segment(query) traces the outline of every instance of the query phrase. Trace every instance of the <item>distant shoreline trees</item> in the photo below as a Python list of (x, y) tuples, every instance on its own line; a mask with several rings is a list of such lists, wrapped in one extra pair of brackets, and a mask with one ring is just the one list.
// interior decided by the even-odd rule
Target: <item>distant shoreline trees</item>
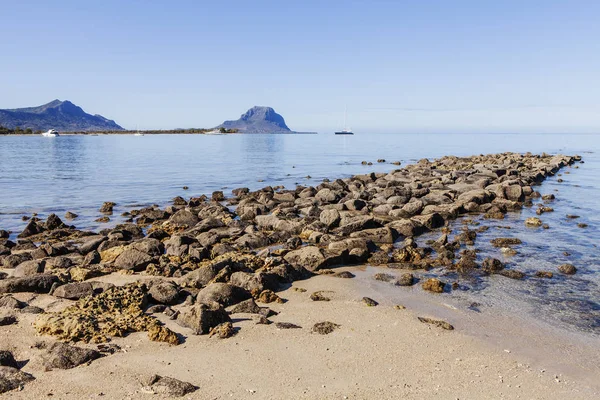
[[(146, 134), (204, 134), (213, 130), (214, 129), (196, 128), (192, 128), (188, 129), (158, 130), (151, 130), (139, 131)], [(14, 129), (8, 128), (0, 125), (0, 135), (28, 135), (41, 134), (42, 130), (37, 130), (35, 131), (30, 128), (23, 129), (19, 127), (15, 127)], [(86, 131), (77, 132), (67, 132), (73, 134), (128, 134), (135, 133), (138, 131)], [(227, 129), (222, 127), (218, 129), (220, 133), (237, 133), (239, 129)]]

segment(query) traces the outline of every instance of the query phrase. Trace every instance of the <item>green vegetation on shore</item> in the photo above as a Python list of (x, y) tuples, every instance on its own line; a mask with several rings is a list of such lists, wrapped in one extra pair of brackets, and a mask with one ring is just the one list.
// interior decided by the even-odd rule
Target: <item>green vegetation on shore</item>
[(28, 128), (24, 130), (19, 127), (17, 127), (13, 129), (7, 128), (1, 125), (0, 126), (0, 135), (6, 135), (13, 134), (22, 135), (35, 134), (39, 134), (42, 132), (40, 131), (33, 131), (32, 129)]

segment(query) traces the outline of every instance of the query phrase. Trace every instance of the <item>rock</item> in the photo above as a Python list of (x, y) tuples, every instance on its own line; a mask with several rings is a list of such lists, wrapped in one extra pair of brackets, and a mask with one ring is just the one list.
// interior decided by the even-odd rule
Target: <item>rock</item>
[(124, 250), (116, 259), (114, 262), (115, 267), (120, 269), (138, 271), (143, 271), (146, 267), (152, 260), (151, 256), (138, 250), (131, 248)]
[(48, 293), (50, 290), (53, 284), (59, 281), (57, 275), (45, 274), (39, 274), (18, 278), (11, 278), (3, 280), (0, 280), (0, 294), (5, 293), (29, 292), (42, 293)]
[(375, 243), (379, 243), (390, 244), (394, 243), (398, 236), (397, 232), (393, 230), (388, 227), (384, 227), (380, 228), (368, 229), (351, 233), (350, 236), (352, 238), (361, 238), (366, 240), (370, 240)]
[(65, 214), (65, 218), (71, 220), (78, 218), (78, 215), (72, 212), (68, 211)]
[(45, 264), (46, 264), (44, 260), (29, 260), (31, 261), (26, 261), (18, 265), (15, 269), (13, 273), (13, 277), (17, 278), (21, 277), (30, 276), (38, 274), (43, 273), (45, 268)]
[(222, 339), (228, 338), (234, 335), (235, 331), (233, 326), (231, 322), (224, 322), (211, 329), (210, 334), (209, 332), (209, 337), (216, 336)]
[(261, 293), (265, 289), (263, 279), (261, 279), (261, 275), (258, 275), (253, 273), (241, 272), (242, 271), (231, 274), (230, 281), (229, 279), (230, 284), (240, 287), (252, 293)]
[(389, 282), (395, 279), (395, 276), (391, 275), (392, 274), (381, 273), (377, 273), (372, 277), (376, 280), (385, 282)]
[(535, 217), (530, 217), (525, 220), (525, 225), (527, 226), (534, 227), (538, 227), (543, 225), (543, 223), (539, 218)]
[(560, 272), (567, 275), (572, 275), (576, 273), (577, 272), (577, 268), (571, 264), (563, 264), (558, 267), (559, 272)]
[(35, 379), (32, 375), (21, 371), (15, 368), (8, 366), (2, 366), (0, 369), (0, 394), (16, 389), (21, 388), (27, 383)]
[(204, 303), (208, 304), (214, 302), (221, 304), (225, 307), (236, 304), (251, 297), (250, 293), (245, 289), (226, 283), (213, 283), (198, 292), (196, 300), (200, 303)]
[(117, 204), (113, 202), (104, 202), (102, 206), (100, 207), (99, 211), (102, 213), (112, 214), (114, 206)]
[(376, 301), (368, 297), (363, 297), (362, 300), (362, 302), (366, 304), (367, 306), (372, 307), (377, 306), (379, 303)]
[(53, 293), (54, 297), (64, 298), (72, 300), (77, 300), (84, 297), (92, 295), (94, 293), (92, 285), (88, 282), (79, 282), (77, 283), (69, 283), (58, 287)]
[(524, 198), (523, 190), (521, 186), (519, 185), (511, 185), (504, 188), (504, 192), (506, 199), (513, 201), (522, 201)]
[(448, 330), (453, 330), (454, 328), (452, 325), (445, 321), (441, 320), (433, 319), (425, 317), (418, 317), (418, 320), (421, 322), (434, 325), (442, 328)]
[(58, 312), (42, 314), (35, 321), (34, 326), (39, 334), (46, 334), (55, 336), (60, 340), (92, 342), (98, 343), (107, 342), (111, 336), (121, 337), (130, 332), (138, 332), (147, 331), (150, 340), (166, 342), (172, 344), (179, 344), (179, 339), (176, 334), (160, 324), (158, 320), (144, 313), (147, 303), (146, 289), (144, 285), (136, 283), (123, 286), (114, 286), (108, 288), (98, 295), (84, 297), (74, 304)]
[(193, 333), (197, 335), (208, 334), (211, 329), (224, 322), (231, 322), (228, 314), (220, 304), (215, 302), (212, 302), (208, 304), (197, 304), (191, 307), (188, 311), (180, 313), (176, 321), (181, 326), (192, 329)]
[(523, 244), (521, 240), (517, 238), (498, 238), (491, 240), (491, 244), (495, 247), (505, 247), (513, 245), (518, 245)]
[(270, 290), (263, 290), (257, 298), (257, 301), (262, 303), (266, 303), (266, 304), (274, 302), (280, 303), (284, 303), (285, 301), (272, 291)]
[(161, 280), (152, 283), (148, 292), (153, 301), (160, 304), (171, 305), (177, 303), (179, 298), (179, 287), (174, 282), (170, 281)]
[(441, 281), (436, 278), (431, 278), (427, 280), (421, 285), (424, 290), (433, 292), (438, 293), (443, 293), (445, 285), (445, 283)]
[(491, 274), (498, 273), (504, 269), (504, 265), (503, 264), (500, 260), (493, 258), (485, 258), (482, 263), (482, 267), (484, 272)]
[(22, 232), (16, 237), (21, 238), (26, 238), (43, 232), (44, 228), (35, 221), (37, 220), (32, 219), (26, 226)]
[(163, 377), (158, 375), (154, 375), (145, 382), (144, 392), (155, 394), (159, 394), (176, 397), (181, 397), (194, 392), (199, 388), (187, 382), (181, 381), (177, 379), (168, 377)]
[(40, 314), (45, 312), (42, 308), (35, 306), (28, 305), (19, 310), (22, 312), (20, 313), (36, 314)]
[(537, 271), (535, 275), (536, 277), (541, 278), (545, 278), (549, 279), (553, 278), (553, 273), (548, 271)]
[(236, 313), (246, 313), (259, 314), (261, 311), (261, 307), (257, 305), (253, 298), (241, 302), (236, 305), (232, 308), (230, 312), (233, 314)]
[(5, 230), (0, 230), (0, 239), (8, 239), (10, 236), (10, 232), (9, 232)]
[(45, 226), (47, 230), (53, 230), (61, 228), (65, 228), (66, 226), (63, 222), (56, 214), (52, 213), (48, 217), (46, 221)]
[(6, 315), (4, 316), (0, 316), (0, 326), (5, 326), (15, 324), (17, 323), (17, 318), (11, 315)]
[(326, 335), (331, 333), (335, 330), (341, 327), (341, 325), (327, 321), (323, 322), (316, 323), (313, 327), (312, 330), (313, 333), (317, 333), (322, 335)]
[(413, 274), (411, 273), (405, 273), (400, 276), (400, 278), (395, 281), (394, 284), (398, 286), (412, 286), (415, 282), (415, 278)]
[(341, 271), (333, 274), (331, 275), (335, 277), (348, 279), (349, 278), (354, 278), (355, 276), (354, 274), (348, 271)]
[(169, 218), (169, 223), (173, 225), (180, 226), (194, 227), (199, 221), (198, 216), (190, 211), (185, 209), (178, 211)]
[(300, 329), (303, 327), (287, 322), (276, 322), (275, 325), (278, 329)]
[(19, 367), (13, 355), (10, 351), (4, 350), (0, 350), (0, 367), (8, 367), (17, 368), (18, 370)]
[(340, 215), (338, 211), (334, 209), (329, 209), (322, 211), (319, 218), (321, 222), (327, 226), (328, 228), (337, 227), (341, 219)]
[(310, 295), (310, 299), (313, 301), (330, 301), (330, 298), (326, 296), (325, 297), (324, 291), (319, 291), (315, 292)]
[(5, 295), (7, 296), (0, 297), (0, 308), (13, 309), (21, 309), (26, 306), (26, 303), (20, 301), (9, 295)]
[(319, 248), (315, 246), (309, 246), (296, 250), (292, 251), (288, 253), (284, 256), (285, 261), (286, 261), (294, 266), (302, 267), (310, 271), (315, 271), (319, 269), (325, 265), (326, 260), (324, 256)]
[(2, 259), (2, 264), (4, 268), (10, 269), (15, 268), (20, 264), (26, 261), (31, 260), (32, 260), (32, 257), (30, 253), (19, 253), (15, 254), (12, 254), (8, 255)]
[(45, 368), (49, 370), (54, 369), (70, 369), (85, 363), (90, 362), (100, 357), (101, 355), (98, 351), (74, 346), (59, 342), (56, 342), (49, 348), (47, 353), (43, 357), (43, 361)]
[(526, 276), (523, 272), (515, 270), (503, 270), (499, 272), (499, 274), (508, 278), (518, 280), (522, 279)]

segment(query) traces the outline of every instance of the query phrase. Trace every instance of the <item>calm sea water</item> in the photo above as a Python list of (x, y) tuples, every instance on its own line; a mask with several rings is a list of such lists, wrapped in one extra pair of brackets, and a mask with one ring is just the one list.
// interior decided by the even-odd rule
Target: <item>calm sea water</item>
[[(526, 217), (534, 215), (536, 209), (527, 209), (510, 215), (506, 220), (492, 223), (492, 229), (478, 237), (477, 246), (483, 249), (482, 256), (491, 255), (501, 258), (499, 252), (487, 245), (492, 236), (517, 236), (525, 242), (516, 257), (504, 260), (512, 267), (530, 273), (540, 270), (555, 271), (557, 265), (568, 262), (575, 264), (580, 272), (573, 277), (517, 282), (504, 278), (461, 282), (469, 289), (464, 296), (475, 294), (477, 298), (523, 311), (523, 302), (532, 312), (557, 323), (592, 332), (600, 331), (600, 265), (597, 246), (600, 223), (600, 135), (516, 134), (361, 134), (342, 137), (331, 134), (313, 135), (236, 135), (214, 136), (193, 135), (99, 136), (63, 136), (58, 138), (26, 137), (0, 137), (0, 229), (9, 229), (17, 233), (26, 225), (20, 217), (37, 212), (42, 218), (53, 211), (61, 217), (67, 210), (81, 215), (73, 222), (78, 228), (100, 229), (106, 226), (92, 221), (101, 216), (98, 210), (103, 201), (116, 201), (114, 224), (118, 222), (118, 214), (131, 208), (154, 204), (165, 205), (175, 196), (189, 197), (243, 186), (255, 189), (268, 185), (283, 185), (291, 189), (296, 184), (316, 185), (324, 178), (346, 177), (358, 173), (388, 171), (397, 168), (389, 163), (400, 160), (404, 165), (422, 158), (432, 158), (451, 154), (460, 156), (511, 151), (519, 152), (581, 154), (586, 162), (562, 175), (564, 182), (559, 184), (556, 177), (545, 182), (539, 190), (543, 193), (556, 193), (557, 199), (553, 205), (555, 212), (544, 214), (541, 218), (551, 226), (551, 230), (527, 229), (522, 222)], [(581, 215), (579, 220), (567, 220), (566, 214)], [(362, 160), (374, 162), (372, 166), (361, 166)], [(588, 229), (577, 228), (578, 223), (588, 223)], [(376, 159), (385, 159), (388, 163), (377, 163)], [(512, 226), (509, 231), (501, 226)]]

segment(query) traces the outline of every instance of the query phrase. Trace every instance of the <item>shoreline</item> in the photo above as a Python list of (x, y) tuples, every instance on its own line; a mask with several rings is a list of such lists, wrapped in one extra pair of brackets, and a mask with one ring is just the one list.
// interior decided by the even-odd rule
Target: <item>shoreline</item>
[[(11, 295), (27, 303), (38, 304), (48, 312), (38, 317), (17, 315), (25, 321), (34, 322), (38, 332), (56, 332), (63, 339), (75, 338), (65, 329), (69, 316), (63, 309), (74, 301), (56, 293), (66, 283), (79, 297), (92, 282), (105, 282), (99, 297), (119, 291), (130, 280), (149, 281), (144, 287), (154, 304), (166, 304), (180, 314), (172, 321), (159, 314), (151, 314), (162, 322), (161, 335), (173, 344), (175, 331), (183, 345), (201, 343), (202, 347), (219, 339), (201, 339), (189, 334), (196, 323), (190, 313), (203, 303), (218, 302), (217, 307), (234, 305), (251, 297), (279, 312), (272, 322), (287, 322), (284, 317), (290, 315), (299, 320), (310, 321), (314, 316), (288, 312), (297, 306), (306, 311), (318, 304), (319, 309), (335, 304), (341, 312), (333, 315), (344, 330), (343, 318), (357, 306), (383, 313), (373, 321), (384, 322), (391, 312), (400, 313), (384, 301), (377, 307), (367, 308), (356, 297), (366, 285), (364, 279), (347, 280), (329, 276), (329, 269), (343, 265), (368, 263), (386, 271), (407, 283), (398, 283), (394, 290), (427, 286), (443, 293), (455, 290), (454, 284), (435, 270), (469, 270), (519, 279), (513, 269), (492, 263), (495, 269), (481, 265), (469, 248), (476, 243), (476, 225), (452, 232), (447, 224), (462, 215), (484, 214), (490, 218), (498, 218), (540, 197), (531, 185), (582, 159), (578, 157), (504, 154), (464, 158), (446, 157), (433, 162), (422, 160), (418, 163), (389, 173), (360, 175), (298, 190), (234, 190), (234, 197), (226, 198), (222, 192), (214, 192), (211, 198), (181, 199), (163, 210), (151, 208), (131, 213), (136, 225), (126, 225), (91, 234), (69, 229), (54, 215), (45, 222), (32, 220), (26, 228), (24, 238), (43, 245), (9, 251), (14, 255), (37, 252), (35, 259), (23, 261), (28, 267), (41, 259), (45, 264), (23, 278), (31, 280), (43, 271), (54, 287), (34, 287), (43, 294), (35, 297), (22, 293)], [(337, 288), (329, 301), (318, 302), (307, 299), (310, 292), (298, 294), (285, 286), (311, 286), (323, 283), (322, 291)], [(235, 335), (222, 343), (234, 341), (257, 329), (273, 327), (252, 324), (232, 314)], [(144, 342), (144, 346), (167, 346), (152, 343), (139, 332), (120, 339), (106, 337), (114, 343)], [(428, 231), (441, 233), (440, 239), (423, 245), (404, 238), (416, 237)], [(175, 303), (159, 301), (151, 294), (154, 287), (176, 293)], [(303, 329), (293, 330), (293, 338), (302, 341), (310, 326), (304, 322)], [(433, 362), (426, 348), (414, 349), (420, 358)], [(401, 322), (415, 332), (421, 330), (422, 322)], [(1, 270), (10, 274), (27, 269), (18, 262), (15, 267)], [(6, 283), (19, 277), (0, 280), (0, 292), (9, 293)], [(283, 304), (271, 303), (278, 298), (271, 290), (291, 301)], [(70, 258), (71, 266), (57, 265), (57, 258)], [(44, 378), (24, 386), (44, 388)], [(379, 345), (384, 346), (391, 341), (390, 332)], [(61, 244), (69, 250), (50, 253)], [(269, 342), (256, 338), (255, 344), (268, 346)], [(93, 362), (91, 366), (107, 361), (112, 355)], [(587, 382), (580, 370), (574, 378)], [(391, 398), (392, 391), (383, 390), (383, 398)], [(340, 338), (337, 329), (326, 338)], [(419, 291), (419, 296), (444, 296)], [(462, 351), (470, 339), (461, 337)], [(427, 278), (432, 270), (441, 280)], [(462, 336), (469, 330), (456, 325)], [(336, 304), (337, 292), (348, 294), (337, 299), (341, 304)], [(86, 279), (74, 279), (75, 270)], [(89, 367), (77, 367), (77, 373), (83, 373)], [(21, 345), (15, 344), (15, 353), (22, 352)], [(482, 354), (497, 358), (489, 349)], [(266, 353), (268, 357), (280, 358), (276, 353)], [(225, 201), (235, 211), (222, 206)], [(39, 376), (33, 363), (31, 372)], [(318, 396), (332, 395), (327, 390)], [(297, 386), (288, 395), (297, 394)], [(485, 335), (484, 329), (474, 336)], [(118, 285), (107, 289), (108, 283)], [(445, 337), (459, 332), (447, 332)]]

